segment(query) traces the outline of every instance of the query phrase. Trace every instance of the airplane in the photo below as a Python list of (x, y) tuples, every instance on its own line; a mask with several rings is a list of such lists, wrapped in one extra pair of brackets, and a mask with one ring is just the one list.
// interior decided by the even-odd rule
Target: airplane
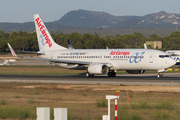
[(168, 54), (164, 52), (159, 50), (147, 49), (68, 49), (54, 42), (54, 41), (39, 15), (35, 13), (34, 18), (34, 19), (37, 36), (39, 48), (39, 52), (36, 52), (39, 58), (28, 57), (20, 56), (16, 55), (16, 54), (8, 42), (8, 45), (13, 56), (27, 59), (44, 60), (51, 64), (61, 67), (65, 68), (86, 70), (86, 77), (92, 77), (95, 75), (107, 74), (109, 78), (110, 77), (114, 77), (116, 76), (116, 72), (122, 70), (126, 70), (127, 73), (134, 74), (141, 74), (145, 72), (147, 70), (157, 70), (158, 74), (157, 75), (158, 78), (162, 77), (161, 73), (167, 71), (165, 70), (172, 66), (176, 63)]
[(165, 52), (168, 53), (176, 62), (175, 66), (176, 65), (180, 65), (180, 50), (169, 50)]
[(171, 56), (180, 56), (180, 50), (167, 50), (166, 53), (167, 53)]
[(0, 63), (0, 65), (12, 65), (17, 61), (14, 59), (7, 59), (9, 60), (4, 60), (4, 63)]

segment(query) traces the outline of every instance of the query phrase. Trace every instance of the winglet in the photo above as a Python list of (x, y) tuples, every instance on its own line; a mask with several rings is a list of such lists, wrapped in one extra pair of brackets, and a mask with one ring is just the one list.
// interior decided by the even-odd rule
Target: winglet
[(17, 56), (13, 49), (9, 43), (7, 43), (12, 55), (16, 57), (17, 57)]

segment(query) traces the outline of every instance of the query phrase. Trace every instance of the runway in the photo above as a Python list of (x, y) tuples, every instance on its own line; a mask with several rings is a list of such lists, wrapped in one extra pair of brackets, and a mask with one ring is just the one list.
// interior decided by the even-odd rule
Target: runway
[(180, 73), (165, 73), (162, 78), (157, 78), (157, 74), (149, 74), (133, 75), (129, 74), (119, 75), (115, 77), (108, 77), (104, 75), (95, 76), (92, 78), (87, 78), (84, 76), (74, 75), (76, 76), (38, 76), (20, 75), (1, 75), (0, 78), (0, 82), (16, 82), (35, 83), (51, 83), (70, 84), (99, 84), (118, 85), (144, 85), (163, 86), (180, 86)]

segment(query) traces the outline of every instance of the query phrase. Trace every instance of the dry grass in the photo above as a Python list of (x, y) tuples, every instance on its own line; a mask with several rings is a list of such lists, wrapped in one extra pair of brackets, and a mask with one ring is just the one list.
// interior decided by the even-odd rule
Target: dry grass
[[(36, 114), (36, 107), (51, 107), (51, 109), (59, 107), (67, 107), (69, 111), (69, 114), (73, 120), (83, 120), (87, 119), (100, 120), (102, 119), (102, 115), (107, 115), (107, 107), (103, 108), (104, 107), (97, 107), (96, 102), (105, 99), (105, 95), (114, 95), (115, 90), (110, 88), (119, 88), (121, 91), (121, 87), (129, 88), (118, 94), (120, 97), (118, 100), (118, 111), (124, 112), (117, 115), (124, 120), (129, 119), (144, 119), (148, 120), (152, 119), (160, 119), (165, 117), (172, 118), (173, 115), (176, 119), (180, 118), (179, 112), (180, 98), (180, 92), (157, 92), (159, 91), (151, 92), (131, 92), (132, 96), (130, 98), (130, 103), (127, 103), (127, 94), (126, 90), (130, 91), (134, 88), (131, 86), (122, 86), (100, 85), (77, 85), (55, 84), (50, 84), (28, 83), (0, 83), (0, 100), (3, 100), (4, 105), (0, 104), (0, 108), (6, 107), (13, 108), (20, 108), (18, 109), (27, 108), (31, 109)], [(112, 120), (114, 116), (114, 102), (112, 99), (111, 104)], [(142, 101), (145, 101), (147, 107), (140, 107), (136, 108), (131, 106), (136, 104), (140, 106), (145, 102)], [(164, 102), (165, 104), (160, 104), (161, 106), (165, 106), (165, 109), (156, 108), (161, 102), (165, 100), (169, 102)], [(166, 103), (171, 105), (169, 111), (167, 108)], [(170, 116), (164, 116), (167, 112)], [(17, 120), (14, 118), (9, 118), (12, 120)], [(27, 118), (26, 120), (30, 120), (32, 118)], [(167, 87), (166, 89), (172, 90)], [(128, 118), (129, 115), (132, 118)], [(141, 85), (137, 87), (142, 87)]]
[(0, 74), (3, 75), (72, 75), (77, 74), (75, 75), (81, 74), (87, 72), (84, 70), (76, 70), (66, 69), (54, 66), (0, 66)]

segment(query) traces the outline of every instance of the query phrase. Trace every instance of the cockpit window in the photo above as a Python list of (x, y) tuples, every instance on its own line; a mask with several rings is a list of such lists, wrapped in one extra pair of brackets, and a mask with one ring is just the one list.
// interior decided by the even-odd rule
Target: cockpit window
[(160, 58), (170, 57), (170, 55), (159, 55)]

